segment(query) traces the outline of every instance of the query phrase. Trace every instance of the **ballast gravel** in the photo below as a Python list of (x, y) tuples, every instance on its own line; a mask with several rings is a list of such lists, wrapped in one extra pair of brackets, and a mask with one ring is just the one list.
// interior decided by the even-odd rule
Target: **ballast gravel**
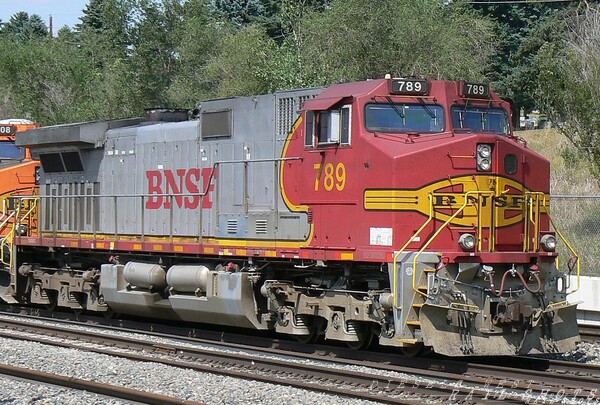
[[(52, 373), (150, 392), (208, 404), (325, 404), (368, 404), (372, 402), (356, 400), (278, 385), (221, 376), (168, 366), (156, 363), (134, 361), (105, 355), (30, 342), (22, 340), (0, 338), (0, 350), (2, 354), (2, 363)], [(93, 394), (6, 377), (0, 377), (0, 404), (121, 404), (129, 402), (116, 400)], [(580, 343), (577, 350), (557, 357), (564, 360), (595, 364), (600, 364), (600, 344)], [(143, 339), (166, 341), (167, 339), (144, 336)], [(368, 370), (373, 373), (385, 374), (390, 372)], [(103, 332), (117, 335), (130, 333), (116, 332)], [(81, 326), (71, 326), (75, 329), (89, 329)], [(44, 321), (31, 321), (36, 324)]]
[[(19, 367), (29, 368), (97, 382), (126, 387), (208, 404), (349, 404), (369, 404), (370, 402), (337, 397), (294, 388), (197, 372), (192, 370), (175, 368), (155, 363), (140, 362), (76, 350), (56, 347), (31, 342), (0, 338), (0, 349), (3, 363)], [(101, 396), (10, 378), (0, 378), (0, 404), (123, 404), (128, 402), (109, 399)]]

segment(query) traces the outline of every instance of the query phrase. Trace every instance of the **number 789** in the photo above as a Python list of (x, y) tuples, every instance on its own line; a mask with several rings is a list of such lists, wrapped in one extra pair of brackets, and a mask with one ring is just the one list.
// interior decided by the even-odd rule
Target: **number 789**
[(323, 166), (321, 163), (317, 163), (312, 167), (317, 171), (315, 180), (314, 191), (319, 191), (321, 183), (326, 191), (332, 191), (334, 188), (340, 191), (344, 190), (346, 183), (346, 169), (344, 164), (340, 162), (334, 167), (333, 163), (328, 163)]

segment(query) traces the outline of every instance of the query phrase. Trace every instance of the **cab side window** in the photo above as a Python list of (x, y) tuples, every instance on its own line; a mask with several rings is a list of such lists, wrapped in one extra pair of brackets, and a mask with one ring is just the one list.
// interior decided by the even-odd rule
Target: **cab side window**
[(335, 144), (350, 145), (351, 141), (351, 105), (346, 105), (341, 108), (321, 111), (306, 111), (305, 147), (315, 147)]

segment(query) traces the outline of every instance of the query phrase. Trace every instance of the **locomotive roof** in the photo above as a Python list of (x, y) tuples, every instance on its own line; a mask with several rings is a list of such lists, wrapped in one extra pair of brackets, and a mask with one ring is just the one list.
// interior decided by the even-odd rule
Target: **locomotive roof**
[(17, 146), (36, 147), (68, 145), (72, 145), (93, 147), (104, 140), (105, 132), (110, 129), (136, 125), (142, 122), (144, 118), (133, 118), (97, 121), (56, 125), (32, 129), (22, 133), (16, 138), (15, 143)]

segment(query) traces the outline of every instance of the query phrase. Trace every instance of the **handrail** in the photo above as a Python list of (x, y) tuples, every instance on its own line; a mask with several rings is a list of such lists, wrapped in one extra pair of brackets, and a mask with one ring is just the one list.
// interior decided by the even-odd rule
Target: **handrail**
[[(579, 290), (581, 286), (580, 283), (581, 264), (579, 258), (579, 256), (572, 246), (556, 225), (549, 211), (546, 207), (548, 202), (546, 193), (540, 192), (527, 192), (526, 195), (528, 197), (529, 217), (530, 221), (534, 226), (534, 233), (535, 235), (533, 248), (534, 252), (539, 250), (539, 224), (540, 213), (542, 212), (547, 215), (552, 227), (569, 250), (574, 258), (576, 259), (577, 273), (577, 288), (571, 291), (567, 291), (567, 295), (571, 294)], [(530, 237), (529, 227), (526, 223), (524, 246), (523, 244), (524, 251), (528, 251), (530, 247), (529, 243)], [(556, 262), (557, 269), (559, 266), (559, 262), (557, 257)], [(535, 199), (535, 211), (532, 206)], [(540, 196), (542, 201), (540, 202)]]
[(554, 221), (551, 216), (549, 212), (546, 212), (552, 226), (563, 242), (571, 252), (573, 256), (576, 260), (577, 272), (577, 288), (571, 291), (566, 292), (567, 295), (571, 294), (579, 290), (581, 286), (580, 275), (581, 268), (581, 264), (579, 259), (579, 255), (577, 253), (568, 241), (556, 226)]
[[(8, 254), (9, 259), (7, 263), (4, 259), (5, 243), (7, 240), (11, 250), (12, 250), (12, 246), (17, 227), (21, 225), (24, 219), (31, 216), (31, 215), (37, 207), (37, 203), (40, 198), (36, 196), (34, 197), (18, 197), (18, 202), (16, 205), (16, 210), (14, 213), (15, 220), (12, 228), (8, 233), (2, 240), (0, 247), (0, 262), (12, 268), (12, 251)], [(30, 199), (31, 203), (29, 209), (21, 216), (22, 205), (22, 201), (26, 201)]]
[[(430, 208), (429, 217), (427, 221), (414, 233), (400, 250), (394, 254), (393, 261), (393, 265), (394, 271), (393, 276), (393, 280), (394, 290), (397, 286), (397, 259), (399, 256), (408, 246), (433, 219), (433, 205), (432, 194), (427, 195), (430, 202)], [(394, 291), (394, 301), (393, 305), (397, 310), (401, 307), (397, 304), (399, 294)]]
[[(531, 235), (530, 228), (528, 223), (525, 223), (523, 246), (523, 251), (526, 252), (530, 250), (537, 251), (539, 250), (539, 240), (537, 236), (539, 235), (540, 210), (540, 206), (545, 206), (546, 202), (546, 194), (542, 192), (528, 192), (525, 193), (526, 202), (524, 208), (527, 209), (526, 215), (524, 215), (534, 227), (533, 233), (535, 236), (533, 239), (533, 248), (530, 247)], [(542, 197), (542, 204), (540, 204), (540, 197)]]
[[(416, 285), (416, 267), (417, 259), (439, 234), (442, 230), (446, 228), (451, 221), (466, 208), (470, 201), (469, 198), (470, 195), (477, 195), (490, 194), (494, 195), (492, 191), (474, 191), (467, 191), (464, 195), (464, 201), (461, 207), (441, 225), (439, 229), (435, 232), (416, 254), (413, 260), (413, 274), (412, 287), (414, 291), (428, 298), (429, 296), (425, 293), (419, 291)], [(479, 216), (482, 213), (478, 212), (478, 222), (481, 223)], [(480, 235), (477, 236), (480, 238)]]

